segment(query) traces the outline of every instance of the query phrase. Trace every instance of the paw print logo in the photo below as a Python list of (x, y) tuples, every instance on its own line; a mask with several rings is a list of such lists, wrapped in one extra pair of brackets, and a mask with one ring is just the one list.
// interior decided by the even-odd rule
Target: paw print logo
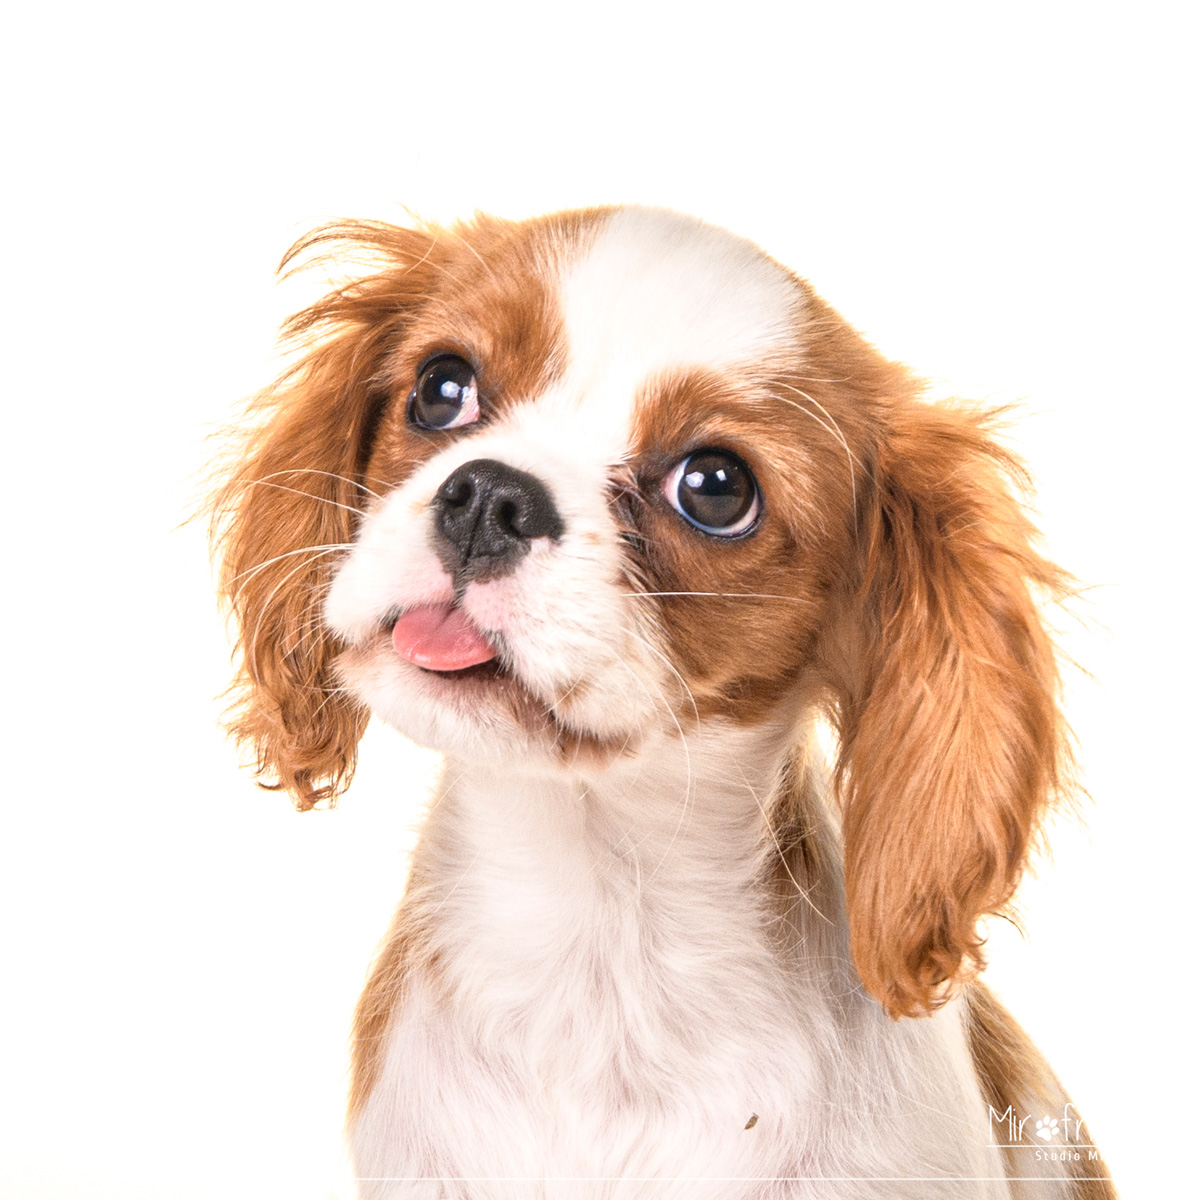
[(1036, 1124), (1036, 1135), (1042, 1139), (1048, 1141), (1058, 1133), (1058, 1121), (1054, 1118), (1047, 1116), (1038, 1120)]

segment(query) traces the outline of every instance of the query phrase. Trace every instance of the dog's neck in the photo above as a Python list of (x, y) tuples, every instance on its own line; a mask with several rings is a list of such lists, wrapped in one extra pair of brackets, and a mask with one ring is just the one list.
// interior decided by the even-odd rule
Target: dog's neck
[(663, 737), (599, 769), (556, 769), (518, 763), (508, 767), (447, 761), (445, 794), (432, 810), (425, 837), (439, 852), (465, 856), (498, 873), (503, 887), (552, 868), (563, 876), (553, 890), (614, 886), (622, 874), (640, 875), (642, 887), (679, 876), (704, 877), (706, 864), (725, 882), (713, 879), (710, 886), (738, 887), (737, 863), (756, 867), (770, 809), (790, 749), (788, 732), (774, 726), (743, 730), (725, 727), (699, 729), (685, 737)]
[(661, 970), (664, 983), (706, 994), (698, 980), (713, 963), (724, 977), (732, 970), (765, 976), (773, 972), (782, 910), (796, 905), (771, 882), (788, 873), (772, 822), (772, 806), (794, 756), (794, 731), (780, 728), (702, 730), (686, 739), (668, 739), (599, 773), (507, 771), (448, 762), (446, 791), (430, 814), (416, 859), (407, 903), (460, 995), (476, 994), (492, 1014), (535, 1007), (573, 971), (589, 970), (615, 980)]

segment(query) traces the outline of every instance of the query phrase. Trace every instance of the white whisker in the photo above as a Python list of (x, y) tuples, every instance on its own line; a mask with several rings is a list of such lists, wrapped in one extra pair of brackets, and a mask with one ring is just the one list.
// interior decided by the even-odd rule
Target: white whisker
[[(306, 560), (290, 570), (277, 582), (260, 607), (251, 637), (243, 641), (248, 651), (248, 664), (251, 670), (251, 676), (257, 679), (259, 675), (256, 646), (264, 622), (275, 598), (294, 576), (311, 565), (311, 560)], [(309, 597), (310, 607), (316, 597)], [(308, 612), (313, 611), (311, 606)]]
[(289, 475), (306, 474), (324, 476), (357, 488), (365, 492), (373, 498), (381, 500), (383, 497), (362, 482), (338, 473), (315, 468), (288, 468), (260, 477), (256, 482), (265, 482), (281, 476)]
[(302, 547), (285, 552), (266, 560), (240, 573), (229, 580), (230, 586), (241, 580), (247, 580), (253, 577), (268, 567), (286, 558), (300, 554), (311, 553), (314, 559), (333, 552), (353, 549), (353, 543), (328, 543)]
[(622, 593), (626, 597), (701, 597), (724, 598), (751, 598), (781, 600), (802, 604), (813, 605), (812, 601), (800, 597), (766, 593), (747, 593), (713, 592), (682, 590), (680, 591), (643, 591)]
[(365, 511), (360, 508), (345, 504), (338, 501), (284, 485), (270, 482), (268, 478), (243, 481), (246, 486), (261, 486), (280, 490), (304, 497), (308, 499), (340, 508), (360, 517), (365, 515)]
[(838, 440), (845, 451), (849, 464), (849, 472), (856, 533), (858, 522), (856, 476), (855, 468), (863, 469), (861, 462), (856, 459), (842, 430), (827, 409), (808, 393), (787, 383), (781, 383), (782, 386), (802, 397), (816, 407), (827, 420), (828, 424), (815, 414), (798, 403), (781, 396), (775, 398), (781, 402), (788, 404), (807, 415)]
[(797, 880), (788, 863), (786, 855), (781, 845), (768, 812), (753, 785), (748, 780), (744, 769), (739, 761), (738, 770), (744, 785), (754, 800), (763, 818), (764, 825), (770, 837), (779, 861), (796, 890), (797, 896), (807, 903), (814, 913), (829, 925), (835, 924), (815, 904), (806, 888)]
[[(683, 799), (678, 820), (665, 849), (646, 882), (652, 882), (669, 858), (672, 849), (683, 829), (690, 814), (693, 803), (692, 791), (693, 775), (690, 747), (681, 723), (670, 704), (655, 685), (678, 732), (685, 759), (685, 774)], [(649, 639), (637, 631), (626, 626), (621, 626), (622, 631), (663, 662), (677, 680), (691, 704), (695, 720), (699, 723), (699, 711), (693, 694), (683, 677), (666, 656), (651, 643)]]

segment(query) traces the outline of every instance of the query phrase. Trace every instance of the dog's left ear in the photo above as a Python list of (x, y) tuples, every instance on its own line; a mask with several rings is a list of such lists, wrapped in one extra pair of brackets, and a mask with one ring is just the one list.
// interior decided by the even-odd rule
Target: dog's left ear
[(1068, 578), (1033, 549), (1034, 530), (1011, 490), (1024, 471), (991, 437), (985, 416), (906, 400), (892, 409), (874, 462), (871, 493), (859, 513), (859, 560), (836, 636), (843, 646), (837, 685), (847, 898), (854, 960), (866, 986), (894, 1016), (926, 1014), (944, 1002), (952, 985), (982, 967), (980, 916), (1001, 910), (1011, 898), (1026, 864), (1031, 841), (1060, 783), (1066, 753), (1055, 652), (1037, 607), (1036, 593), (1061, 597)]
[(251, 429), (238, 437), (237, 454), (212, 502), (214, 542), (220, 558), (222, 587), (236, 628), (240, 663), (232, 691), (234, 703), (228, 725), (236, 740), (249, 750), (263, 786), (286, 790), (302, 811), (335, 797), (349, 784), (368, 712), (344, 691), (333, 664), (341, 649), (324, 626), (322, 608), (335, 561), (349, 546), (372, 488), (364, 475), (373, 436), (387, 401), (378, 374), (429, 293), (439, 268), (434, 232), (364, 222), (321, 228), (292, 248), (283, 266), (337, 252), (366, 254), (378, 270), (333, 292), (290, 319), (284, 332), (308, 351), (253, 404)]

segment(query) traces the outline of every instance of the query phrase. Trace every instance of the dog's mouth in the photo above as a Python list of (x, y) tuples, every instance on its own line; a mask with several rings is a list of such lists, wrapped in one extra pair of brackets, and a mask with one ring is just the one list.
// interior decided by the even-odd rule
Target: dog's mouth
[(347, 648), (342, 657), (342, 668), (352, 683), (359, 668), (368, 679), (387, 659), (412, 665), (426, 685), (419, 690), (424, 701), (469, 720), (480, 718), (493, 735), (502, 728), (494, 719), (505, 714), (529, 740), (528, 747), (541, 746), (563, 761), (605, 763), (628, 750), (635, 739), (628, 730), (615, 734), (595, 732), (570, 717), (571, 702), (587, 693), (586, 684), (576, 681), (559, 696), (547, 696), (535, 691), (515, 668), (503, 635), (483, 633), (460, 607), (447, 600), (387, 614), (370, 642)]
[(424, 674), (452, 681), (490, 681), (510, 678), (510, 673), (496, 658), (487, 662), (453, 670), (439, 670), (428, 667), (419, 668)]
[(497, 635), (489, 635), (480, 630), (464, 610), (451, 600), (409, 608), (385, 623), (384, 631), (392, 653), (416, 667), (424, 677), (445, 682), (438, 693), (457, 704), (482, 701), (488, 698), (506, 701), (509, 708), (545, 713), (546, 704), (532, 695), (506, 662)]
[(400, 614), (392, 625), (391, 640), (397, 654), (421, 669), (444, 675), (453, 675), (496, 662), (497, 649), (471, 620), (464, 610), (451, 601), (414, 607)]

